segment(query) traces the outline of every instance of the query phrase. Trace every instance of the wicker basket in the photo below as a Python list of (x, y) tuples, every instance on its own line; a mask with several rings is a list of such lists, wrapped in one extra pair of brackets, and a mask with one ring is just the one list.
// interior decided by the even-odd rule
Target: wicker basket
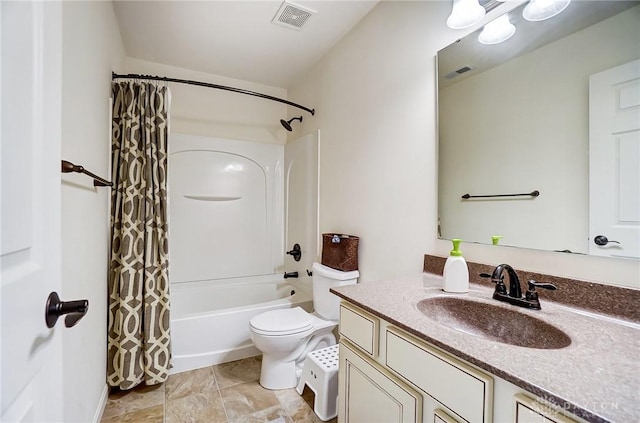
[(321, 260), (321, 264), (342, 271), (352, 271), (358, 269), (358, 249), (359, 237), (350, 235), (338, 234), (323, 234), (323, 243)]

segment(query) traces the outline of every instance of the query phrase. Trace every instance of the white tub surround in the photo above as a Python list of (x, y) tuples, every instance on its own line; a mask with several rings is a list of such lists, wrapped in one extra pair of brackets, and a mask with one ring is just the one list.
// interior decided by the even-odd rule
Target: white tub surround
[(276, 273), (282, 271), (284, 250), (283, 173), (284, 148), (279, 145), (179, 134), (172, 134), (169, 163), (171, 281), (172, 285), (185, 282), (247, 277)]

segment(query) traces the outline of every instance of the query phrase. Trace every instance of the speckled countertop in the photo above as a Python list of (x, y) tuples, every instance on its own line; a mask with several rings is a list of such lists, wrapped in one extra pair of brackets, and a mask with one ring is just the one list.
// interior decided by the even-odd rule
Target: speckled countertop
[[(640, 422), (640, 324), (586, 312), (541, 298), (542, 310), (528, 310), (491, 299), (493, 289), (482, 285), (470, 284), (471, 291), (466, 294), (447, 294), (441, 290), (442, 276), (425, 273), (408, 279), (371, 282), (332, 289), (335, 294), (383, 319), (444, 350), (561, 407), (571, 413), (592, 422)], [(440, 324), (422, 314), (417, 307), (418, 301), (435, 296), (456, 296), (513, 309), (538, 318), (559, 328), (571, 337), (571, 345), (560, 349), (539, 349), (514, 346), (467, 334)]]

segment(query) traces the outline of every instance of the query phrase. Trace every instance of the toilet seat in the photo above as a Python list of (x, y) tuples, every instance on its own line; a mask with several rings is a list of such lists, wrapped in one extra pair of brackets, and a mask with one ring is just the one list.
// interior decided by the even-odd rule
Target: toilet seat
[(294, 308), (268, 311), (252, 318), (250, 321), (251, 328), (255, 333), (267, 336), (276, 336), (291, 335), (306, 332), (312, 329), (314, 320), (313, 316), (305, 311), (299, 306)]

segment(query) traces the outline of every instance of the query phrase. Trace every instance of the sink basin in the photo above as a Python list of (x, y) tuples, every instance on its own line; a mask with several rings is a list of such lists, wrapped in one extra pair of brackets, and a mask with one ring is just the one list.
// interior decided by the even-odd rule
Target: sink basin
[(450, 297), (435, 297), (422, 300), (417, 303), (418, 310), (426, 316), (440, 324), (468, 334), (503, 343), (522, 347), (542, 349), (559, 349), (571, 345), (571, 339), (565, 332), (550, 324), (539, 319), (512, 309), (462, 298)]

